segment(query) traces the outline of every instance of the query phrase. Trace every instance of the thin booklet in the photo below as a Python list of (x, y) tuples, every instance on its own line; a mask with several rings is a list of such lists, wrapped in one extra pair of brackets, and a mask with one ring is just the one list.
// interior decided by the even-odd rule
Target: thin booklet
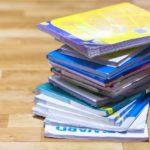
[(82, 128), (78, 127), (66, 126), (66, 127), (62, 125), (52, 125), (50, 124), (45, 126), (45, 137), (61, 138), (72, 139), (92, 140), (101, 140), (118, 141), (147, 141), (148, 139), (148, 132), (147, 126), (146, 124), (145, 128), (143, 132), (127, 132), (123, 133), (115, 132), (108, 132), (100, 130), (95, 130), (88, 128)]

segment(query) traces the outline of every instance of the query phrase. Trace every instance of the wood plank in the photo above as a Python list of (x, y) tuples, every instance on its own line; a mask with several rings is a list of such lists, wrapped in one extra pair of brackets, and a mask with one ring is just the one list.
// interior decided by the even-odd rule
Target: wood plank
[(32, 115), (32, 108), (34, 104), (35, 103), (31, 102), (26, 101), (26, 102), (19, 100), (21, 101), (12, 100), (10, 96), (9, 99), (10, 100), (5, 101), (7, 100), (1, 100), (0, 103), (0, 114), (19, 114), (17, 113), (21, 114), (22, 112), (22, 114), (27, 113), (31, 113)]
[(10, 142), (12, 143), (8, 142), (0, 142), (0, 146), (1, 150), (9, 150), (13, 148), (15, 150), (48, 150), (48, 143), (33, 142)]
[(10, 143), (6, 142), (4, 143), (0, 143), (1, 150), (8, 150), (12, 148), (12, 147), (16, 150), (27, 150), (25, 149), (31, 150), (35, 150), (33, 149), (40, 150), (77, 150), (75, 149), (81, 150), (79, 149), (86, 150), (100, 150), (98, 149), (104, 150), (108, 150), (108, 148), (112, 150), (122, 150), (122, 148), (121, 144), (109, 143), (107, 145), (104, 143), (96, 143), (92, 144), (89, 142), (81, 142), (83, 143), (73, 142), (74, 143), (70, 142), (49, 142), (51, 143), (45, 142), (40, 143), (38, 142), (20, 142)]
[(48, 82), (48, 76), (50, 75), (49, 71), (21, 71), (18, 70), (14, 71), (3, 71), (2, 76), (2, 80), (0, 81), (1, 85), (0, 83), (0, 89), (3, 90), (28, 90), (26, 89), (30, 90), (35, 91), (35, 87), (38, 85), (43, 83), (44, 82)]
[(36, 127), (34, 128), (38, 127), (42, 128), (43, 126), (43, 118), (37, 117), (33, 117), (33, 115), (31, 114), (22, 114), (16, 113), (18, 114), (10, 114), (9, 117), (8, 123), (8, 127), (17, 127), (15, 128), (20, 127)]
[(149, 150), (150, 148), (150, 144), (148, 143), (123, 143), (123, 149), (126, 150), (135, 150), (133, 149), (138, 150)]
[(122, 150), (122, 144), (118, 143), (106, 143), (108, 144), (104, 143), (94, 142), (95, 143), (87, 142), (83, 142), (79, 144), (78, 142), (68, 142), (67, 144), (62, 142), (61, 143), (49, 144), (48, 147), (50, 149), (65, 150), (78, 150), (76, 149), (80, 150), (78, 149), (87, 150), (100, 150), (98, 149), (103, 150), (109, 150), (107, 149), (116, 150)]
[(0, 128), (0, 141), (3, 142), (11, 141), (12, 142), (19, 142), (17, 141), (24, 142), (35, 142), (33, 141), (39, 142), (41, 139), (41, 128), (34, 128), (36, 127), (28, 128), (18, 127), (16, 128)]
[(7, 128), (8, 126), (8, 116), (9, 118), (8, 114), (0, 114), (0, 128)]

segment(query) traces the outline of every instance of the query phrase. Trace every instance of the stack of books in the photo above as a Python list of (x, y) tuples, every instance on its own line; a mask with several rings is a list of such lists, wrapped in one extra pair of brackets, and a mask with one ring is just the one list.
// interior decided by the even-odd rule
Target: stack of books
[(147, 119), (150, 97), (149, 90), (150, 92), (150, 12), (129, 3), (121, 3), (115, 5), (100, 9), (93, 10), (61, 18), (56, 19), (38, 24), (39, 29), (52, 35), (57, 40), (65, 44), (58, 49), (50, 52), (46, 55), (51, 66), (52, 75), (48, 77), (48, 82), (36, 87), (35, 105), (33, 108), (33, 114), (44, 117), (45, 133), (45, 137), (79, 139), (114, 140), (132, 141), (130, 140), (143, 141), (148, 140)]

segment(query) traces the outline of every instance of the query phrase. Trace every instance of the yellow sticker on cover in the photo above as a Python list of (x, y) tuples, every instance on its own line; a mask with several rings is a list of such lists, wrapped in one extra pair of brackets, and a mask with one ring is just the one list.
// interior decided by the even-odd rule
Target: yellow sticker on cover
[(111, 108), (107, 107), (103, 107), (101, 108), (109, 112), (108, 113), (108, 114), (112, 114), (113, 113), (113, 109), (110, 107)]

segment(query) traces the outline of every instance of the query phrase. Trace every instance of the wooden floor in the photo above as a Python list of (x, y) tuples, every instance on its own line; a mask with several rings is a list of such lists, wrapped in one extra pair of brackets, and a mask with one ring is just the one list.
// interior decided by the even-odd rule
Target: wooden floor
[[(36, 85), (46, 82), (49, 74), (49, 66), (46, 59), (46, 54), (50, 51), (60, 46), (60, 43), (56, 42), (49, 36), (43, 33), (36, 28), (36, 24), (43, 21), (66, 15), (91, 9), (103, 7), (115, 3), (122, 2), (122, 0), (0, 0), (0, 150), (7, 150), (11, 149), (18, 150), (49, 150), (58, 149), (71, 150), (79, 149), (86, 150), (96, 149), (104, 150), (108, 149), (117, 150), (130, 150), (134, 149), (139, 150), (150, 150), (150, 146), (149, 142), (139, 143), (122, 143), (118, 142), (114, 143), (110, 142), (90, 141), (82, 141), (50, 139), (43, 138), (43, 120), (32, 116), (32, 110), (34, 93)], [(146, 9), (150, 9), (150, 0), (128, 0)]]

